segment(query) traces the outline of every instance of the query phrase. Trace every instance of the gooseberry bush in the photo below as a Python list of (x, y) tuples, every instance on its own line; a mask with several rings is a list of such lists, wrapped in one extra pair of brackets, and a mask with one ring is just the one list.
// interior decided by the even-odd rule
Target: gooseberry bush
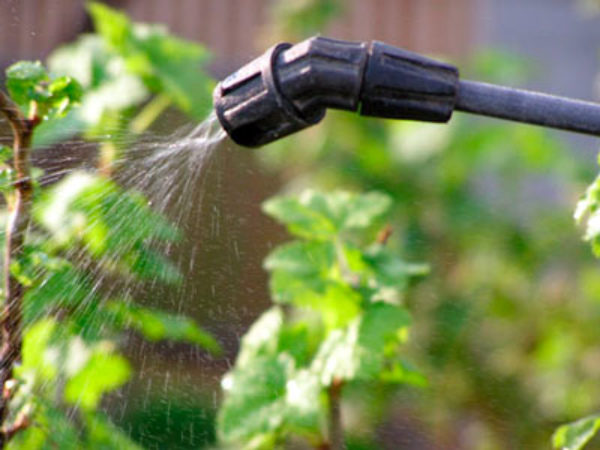
[[(102, 398), (124, 385), (131, 378), (132, 366), (119, 349), (125, 334), (135, 332), (150, 341), (167, 340), (187, 342), (216, 354), (221, 350), (217, 342), (191, 319), (136, 304), (121, 286), (150, 281), (175, 285), (182, 279), (178, 269), (157, 248), (180, 239), (180, 231), (150, 207), (141, 193), (124, 189), (112, 177), (128, 147), (170, 104), (194, 118), (204, 117), (210, 105), (210, 82), (200, 69), (207, 57), (203, 48), (170, 36), (162, 27), (131, 23), (124, 15), (96, 2), (88, 4), (98, 33), (84, 36), (74, 43), (61, 48), (49, 57), (50, 72), (39, 62), (20, 61), (6, 70), (6, 91), (0, 91), (0, 109), (13, 130), (13, 147), (0, 147), (0, 189), (6, 203), (2, 216), (5, 226), (3, 271), (5, 277), (0, 325), (2, 336), (0, 355), (0, 448), (31, 449), (135, 449), (140, 447), (122, 430), (111, 422), (101, 406)], [(33, 167), (30, 159), (37, 148), (76, 135), (101, 144), (95, 170), (66, 170), (59, 182), (48, 186), (43, 170)]]
[(413, 278), (425, 274), (427, 266), (407, 263), (386, 246), (391, 229), (381, 221), (391, 206), (391, 198), (380, 193), (355, 194), (341, 191), (328, 194), (314, 191), (307, 191), (298, 196), (275, 197), (264, 204), (264, 211), (284, 225), (296, 239), (273, 250), (265, 261), (265, 267), (270, 273), (270, 288), (274, 305), (259, 318), (244, 337), (234, 368), (222, 380), (225, 396), (218, 422), (220, 436), (224, 442), (236, 444), (235, 448), (274, 448), (294, 437), (302, 437), (317, 448), (343, 449), (344, 443), (341, 410), (342, 395), (347, 385), (360, 382), (370, 389), (384, 382), (425, 386), (425, 378), (402, 357), (402, 345), (408, 337), (412, 317), (403, 302), (404, 293)]
[[(593, 253), (600, 258), (600, 175), (589, 187), (578, 203), (574, 216), (577, 222), (585, 225), (585, 230), (584, 239), (590, 243)], [(581, 450), (594, 437), (600, 428), (600, 414), (595, 414), (562, 426), (557, 429), (553, 437), (553, 443), (555, 448), (569, 450)]]

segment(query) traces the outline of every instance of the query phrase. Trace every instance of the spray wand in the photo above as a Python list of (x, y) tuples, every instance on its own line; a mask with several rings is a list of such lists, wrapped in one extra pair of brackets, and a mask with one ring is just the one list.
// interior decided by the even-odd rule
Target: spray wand
[(366, 116), (434, 122), (448, 122), (455, 110), (593, 135), (600, 136), (600, 104), (467, 80), (460, 80), (458, 68), (381, 42), (349, 42), (320, 37), (314, 37), (295, 45), (281, 42), (219, 83), (214, 92), (214, 105), (221, 125), (233, 140), (241, 145), (251, 147), (263, 145), (318, 123), (324, 116), (327, 108), (357, 111)]

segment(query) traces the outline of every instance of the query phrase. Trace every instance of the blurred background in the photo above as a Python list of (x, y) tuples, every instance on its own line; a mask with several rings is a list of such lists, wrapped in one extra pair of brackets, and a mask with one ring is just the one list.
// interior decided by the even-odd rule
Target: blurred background
[[(312, 186), (385, 191), (396, 199), (393, 245), (410, 260), (429, 262), (433, 273), (413, 287), (408, 300), (417, 324), (409, 346), (410, 360), (429, 378), (429, 388), (382, 387), (377, 395), (362, 399), (360, 387), (351, 393), (345, 406), (350, 449), (518, 449), (549, 448), (551, 432), (557, 425), (600, 409), (600, 268), (571, 218), (577, 199), (596, 175), (596, 139), (457, 115), (448, 126), (380, 121), (334, 112), (320, 126), (256, 152), (228, 147), (217, 153), (198, 192), (198, 202), (190, 205), (189, 223), (182, 224), (187, 239), (171, 255), (185, 271), (185, 283), (175, 291), (153, 286), (140, 296), (145, 303), (192, 315), (226, 346), (226, 356), (217, 360), (184, 344), (146, 344), (132, 336), (126, 350), (142, 374), (105, 405), (115, 421), (148, 448), (200, 448), (214, 445), (214, 418), (220, 395), (219, 380), (234, 360), (240, 336), (270, 302), (261, 263), (269, 249), (286, 239), (285, 232), (260, 213), (260, 202), (276, 192)], [(597, 76), (600, 66), (600, 16), (593, 1), (557, 0), (291, 0), (114, 0), (106, 3), (123, 9), (136, 21), (164, 23), (176, 35), (202, 43), (213, 53), (211, 72), (217, 80), (280, 40), (297, 40), (315, 33), (347, 39), (379, 40), (448, 60), (460, 66), (464, 76), (586, 99), (597, 99)], [(92, 29), (81, 0), (0, 0), (0, 67), (21, 59), (43, 59), (55, 48)], [(186, 121), (173, 111), (153, 131), (169, 135)]]

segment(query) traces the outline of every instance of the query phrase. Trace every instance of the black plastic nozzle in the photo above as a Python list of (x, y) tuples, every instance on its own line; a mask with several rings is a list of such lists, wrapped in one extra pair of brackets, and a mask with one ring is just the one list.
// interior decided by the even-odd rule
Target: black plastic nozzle
[(455, 68), (394, 47), (380, 42), (364, 43), (347, 42), (320, 37), (315, 37), (295, 45), (279, 44), (220, 83), (214, 91), (214, 105), (221, 124), (234, 141), (241, 145), (253, 147), (268, 143), (317, 123), (324, 117), (327, 107), (354, 111), (360, 110), (363, 115), (444, 122), (450, 118), (454, 106), (458, 82), (458, 72)]
[(324, 114), (326, 110), (312, 111), (312, 115), (301, 116), (291, 101), (282, 94), (279, 81), (276, 74), (277, 60), (282, 52), (292, 46), (288, 44), (278, 44), (260, 57), (242, 68), (218, 84), (214, 92), (214, 104), (217, 115), (222, 126), (234, 141), (245, 146), (259, 146), (290, 134), (318, 122)]
[(360, 100), (362, 104), (360, 114), (368, 116), (436, 122), (447, 122), (451, 117), (455, 104), (459, 80), (458, 70), (454, 67), (375, 40), (370, 46), (368, 62), (363, 79), (363, 86)]

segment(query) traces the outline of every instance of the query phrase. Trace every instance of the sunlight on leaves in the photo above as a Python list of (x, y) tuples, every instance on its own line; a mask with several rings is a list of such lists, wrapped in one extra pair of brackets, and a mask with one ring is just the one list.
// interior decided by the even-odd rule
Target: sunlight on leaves
[(154, 92), (165, 92), (184, 111), (196, 119), (204, 119), (212, 105), (211, 84), (205, 74), (200, 70), (208, 58), (207, 52), (199, 45), (179, 39), (167, 33), (164, 27), (158, 25), (134, 24), (124, 14), (97, 2), (90, 2), (88, 8), (98, 32), (115, 51), (124, 58), (128, 71), (141, 77), (147, 87)]
[[(5, 385), (4, 397), (11, 401), (2, 425), (6, 429), (22, 420), (26, 426), (6, 446), (17, 449), (140, 449), (119, 426), (100, 411), (102, 399), (130, 380), (131, 364), (117, 349), (127, 329), (137, 330), (148, 341), (167, 339), (195, 344), (217, 354), (222, 350), (216, 341), (189, 318), (148, 308), (108, 301), (110, 291), (123, 283), (129, 291), (132, 282), (141, 283), (146, 280), (175, 284), (182, 280), (180, 270), (166, 257), (166, 247), (179, 239), (181, 233), (160, 214), (153, 211), (144, 195), (124, 189), (111, 179), (108, 170), (101, 175), (69, 169), (72, 156), (49, 152), (40, 159), (47, 172), (32, 167), (34, 224), (27, 227), (26, 241), (5, 264), (23, 292), (23, 343), (21, 361), (14, 366), (14, 378)], [(202, 46), (172, 37), (163, 27), (132, 23), (126, 16), (101, 4), (89, 5), (99, 34), (88, 34), (50, 54), (48, 71), (41, 62), (20, 61), (6, 70), (5, 84), (8, 92), (34, 128), (33, 148), (72, 138), (108, 143), (123, 153), (136, 136), (148, 127), (167, 107), (174, 105), (194, 119), (202, 119), (211, 106), (212, 81), (202, 69), (208, 57)], [(14, 185), (12, 168), (13, 149), (0, 145), (0, 192), (10, 194)], [(144, 127), (130, 119), (153, 93), (161, 101), (143, 109)], [(7, 209), (14, 209), (14, 198), (7, 194)]]
[(590, 242), (595, 255), (600, 257), (600, 175), (588, 188), (583, 196), (578, 203), (574, 215), (575, 220), (579, 223), (585, 222), (585, 232), (584, 239)]
[(33, 113), (43, 120), (47, 120), (53, 117), (62, 117), (73, 104), (77, 104), (81, 99), (83, 92), (81, 85), (73, 78), (66, 76), (52, 78), (40, 62), (21, 61), (14, 64), (6, 70), (6, 86), (12, 98), (23, 110), (28, 117)]
[(360, 195), (340, 191), (325, 195), (316, 191), (308, 190), (298, 197), (276, 197), (264, 203), (263, 208), (266, 213), (286, 225), (291, 233), (302, 238), (313, 239), (326, 239), (345, 231), (365, 229), (371, 226), (389, 210), (391, 202), (387, 196), (377, 193), (371, 193)]
[(138, 306), (126, 301), (120, 302), (112, 301), (104, 308), (111, 313), (111, 324), (137, 330), (147, 339), (151, 341), (166, 340), (190, 342), (208, 350), (214, 354), (220, 354), (222, 350), (217, 341), (209, 334), (203, 330), (189, 317), (174, 315), (158, 310)]
[[(131, 372), (130, 366), (127, 360), (122, 356), (114, 353), (110, 353), (110, 349), (100, 344), (91, 350), (91, 352), (87, 357), (85, 362), (67, 382), (65, 386), (65, 400), (71, 403), (79, 406), (86, 410), (91, 410), (95, 409), (103, 394), (123, 385), (129, 379)], [(78, 358), (82, 356), (80, 352), (73, 352), (71, 358)], [(101, 378), (96, 374), (102, 374)]]
[(234, 369), (223, 378), (222, 385), (226, 393), (226, 398), (220, 410), (218, 421), (218, 428), (221, 439), (225, 442), (243, 442), (244, 449), (259, 448), (285, 429), (313, 430), (318, 426), (320, 385), (316, 376), (307, 370), (297, 370), (294, 360), (288, 352), (277, 344), (283, 332), (283, 320), (282, 311), (278, 308), (273, 308), (263, 314), (243, 338), (239, 355)]
[(143, 278), (158, 279), (170, 283), (174, 283), (180, 280), (180, 273), (166, 258), (152, 249), (150, 245), (154, 243), (175, 241), (179, 236), (179, 232), (161, 216), (151, 210), (141, 194), (124, 190), (111, 180), (95, 175), (82, 172), (73, 172), (49, 190), (37, 204), (33, 216), (52, 234), (55, 244), (60, 247), (70, 245), (74, 242), (81, 242), (85, 251), (102, 263), (106, 269), (126, 271)]
[(578, 420), (575, 422), (559, 427), (555, 432), (552, 439), (554, 448), (561, 450), (580, 450), (591, 440), (600, 428), (600, 416), (594, 415)]
[(46, 318), (40, 320), (31, 326), (26, 332), (23, 340), (22, 359), (22, 366), (19, 371), (36, 370), (43, 378), (50, 379), (54, 378), (57, 372), (54, 364), (50, 362), (51, 358), (49, 350), (52, 338), (56, 330), (58, 324), (53, 318)]
[(401, 301), (401, 294), (406, 288), (410, 279), (428, 272), (426, 266), (407, 264), (382, 244), (360, 245), (362, 234), (373, 235), (375, 226), (391, 206), (390, 198), (381, 193), (356, 194), (340, 191), (328, 194), (309, 190), (298, 196), (274, 197), (263, 204), (265, 212), (287, 226), (290, 233), (301, 239), (276, 247), (265, 260), (264, 266), (270, 273), (270, 288), (273, 301), (281, 306), (272, 307), (257, 320), (242, 339), (241, 346), (234, 368), (223, 378), (224, 402), (219, 414), (218, 427), (221, 440), (251, 448), (270, 448), (290, 433), (311, 437), (312, 442), (319, 442), (320, 425), (325, 421), (328, 388), (335, 384), (359, 381), (406, 384), (421, 387), (427, 383), (423, 376), (400, 358), (400, 346), (406, 341), (411, 318)]
[(40, 87), (40, 83), (48, 80), (48, 75), (43, 65), (38, 61), (34, 62), (26, 61), (22, 61), (14, 64), (6, 70), (6, 86), (13, 100), (22, 106), (26, 106), (31, 101), (38, 101), (44, 99), (43, 92)]
[(293, 371), (293, 361), (284, 355), (267, 355), (254, 358), (251, 363), (244, 366), (244, 370), (237, 370), (227, 375), (223, 382), (224, 389), (230, 392), (223, 404), (219, 418), (219, 427), (222, 438), (226, 441), (236, 441), (247, 438), (255, 434), (262, 434), (275, 431), (283, 424), (285, 412), (285, 394), (288, 375)]

